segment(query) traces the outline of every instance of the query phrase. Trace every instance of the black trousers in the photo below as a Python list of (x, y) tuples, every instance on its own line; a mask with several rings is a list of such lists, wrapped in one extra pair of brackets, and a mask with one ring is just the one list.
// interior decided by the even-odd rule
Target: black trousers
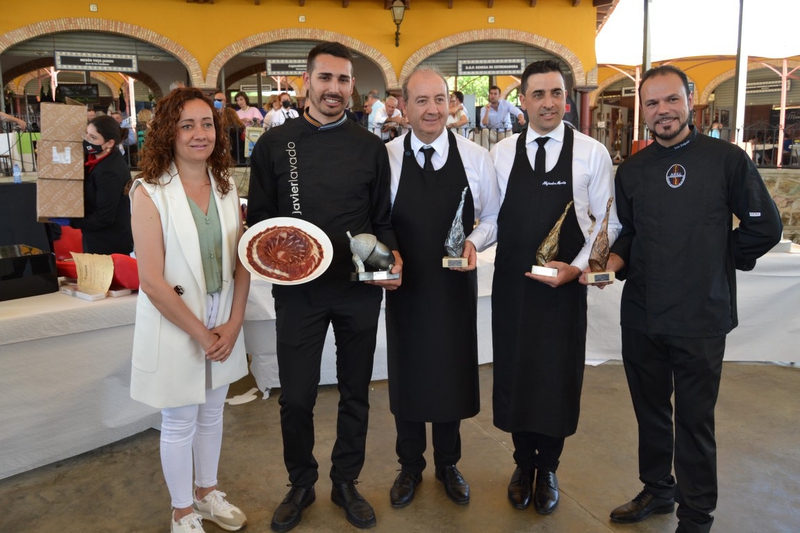
[[(710, 514), (716, 507), (718, 489), (717, 484), (716, 451), (714, 413), (719, 388), (726, 336), (707, 338), (688, 338), (647, 334), (622, 327), (622, 356), (638, 425), (639, 439), (639, 477), (649, 491), (661, 497), (674, 496), (679, 505), (677, 515), (680, 521), (680, 531), (690, 533), (710, 531), (713, 518)], [(674, 423), (671, 396), (675, 396)], [(672, 477), (673, 454), (676, 482)]]
[(364, 464), (369, 405), (368, 394), (372, 372), (381, 297), (346, 301), (323, 306), (314, 306), (304, 301), (276, 301), (277, 354), (281, 384), (280, 413), (284, 452), (284, 460), (291, 484), (305, 487), (313, 485), (318, 480), (318, 464), (313, 455), (314, 441), (313, 411), (320, 379), (321, 358), (328, 325), (332, 323), (337, 350), (336, 366), (339, 394), (337, 436), (331, 456), (332, 464), (330, 476), (335, 484), (357, 479)]
[[(402, 469), (414, 475), (420, 475), (426, 466), (426, 461), (423, 455), (426, 449), (426, 422), (404, 421), (395, 417), (397, 433), (396, 450)], [(451, 422), (432, 423), (432, 440), (434, 451), (434, 463), (437, 468), (457, 464), (461, 457), (460, 420)]]
[(565, 437), (555, 437), (533, 432), (512, 432), (512, 438), (515, 446), (514, 459), (518, 466), (524, 470), (540, 469), (555, 472), (558, 468), (560, 456), (563, 450)]

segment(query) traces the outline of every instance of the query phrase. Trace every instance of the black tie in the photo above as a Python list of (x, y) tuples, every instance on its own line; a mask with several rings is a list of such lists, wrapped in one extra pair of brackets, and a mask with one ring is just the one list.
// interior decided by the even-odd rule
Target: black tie
[(423, 169), (427, 171), (435, 171), (432, 163), (432, 157), (435, 151), (433, 147), (423, 147), (421, 150), (425, 158)]
[(546, 136), (537, 138), (536, 141), (539, 145), (535, 156), (535, 165), (534, 172), (537, 174), (546, 174), (546, 154), (545, 145), (550, 138)]

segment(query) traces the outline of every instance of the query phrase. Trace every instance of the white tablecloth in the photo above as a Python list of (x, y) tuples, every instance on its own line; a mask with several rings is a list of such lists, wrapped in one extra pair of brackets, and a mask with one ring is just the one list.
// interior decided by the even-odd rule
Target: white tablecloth
[[(102, 446), (159, 424), (160, 413), (129, 398), (130, 363), (136, 295), (90, 302), (57, 293), (0, 303), (0, 479)], [(740, 326), (728, 336), (726, 361), (800, 361), (800, 254), (766, 254), (752, 272), (737, 272)], [(262, 387), (277, 387), (274, 312), (270, 283), (253, 281), (244, 326), (246, 346), (253, 359), (252, 369)], [(619, 281), (602, 291), (590, 287), (587, 345), (587, 359), (619, 359), (619, 297), (622, 285)], [(479, 362), (492, 362), (490, 296), (494, 249), (479, 254), (479, 287), (478, 320)], [(384, 321), (381, 315), (372, 379), (385, 379), (387, 375)], [(336, 383), (334, 340), (330, 331), (323, 354), (322, 384)]]
[[(739, 326), (728, 336), (725, 361), (800, 361), (800, 253), (770, 253), (761, 258), (753, 272), (737, 272), (739, 315)], [(279, 386), (275, 348), (274, 304), (271, 294), (271, 284), (260, 280), (253, 280), (245, 320), (244, 331), (247, 350), (253, 357), (251, 368), (261, 389)], [(621, 359), (619, 305), (623, 282), (618, 281), (602, 290), (590, 286), (588, 296), (587, 359), (602, 360)], [(491, 339), (491, 286), (495, 249), (493, 247), (479, 254), (478, 271), (478, 326), (479, 360), (481, 364), (491, 362), (493, 358)], [(387, 379), (384, 318), (382, 310), (372, 379)], [(335, 383), (335, 349), (332, 333), (329, 329), (323, 354), (321, 382), (325, 384)]]
[(57, 293), (28, 298), (0, 302), (0, 479), (106, 445), (160, 424), (160, 412), (130, 399), (130, 366), (136, 295), (91, 302)]

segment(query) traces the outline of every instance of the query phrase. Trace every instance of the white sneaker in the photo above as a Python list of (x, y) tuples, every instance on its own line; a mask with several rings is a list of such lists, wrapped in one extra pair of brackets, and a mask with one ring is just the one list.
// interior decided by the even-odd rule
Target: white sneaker
[(221, 528), (228, 531), (237, 531), (246, 525), (247, 520), (243, 512), (237, 507), (229, 503), (225, 498), (226, 494), (217, 490), (213, 490), (201, 500), (194, 499), (194, 507), (197, 512), (205, 520), (213, 522)]
[(205, 533), (205, 532), (202, 526), (202, 516), (194, 512), (185, 516), (177, 521), (171, 520), (171, 533)]

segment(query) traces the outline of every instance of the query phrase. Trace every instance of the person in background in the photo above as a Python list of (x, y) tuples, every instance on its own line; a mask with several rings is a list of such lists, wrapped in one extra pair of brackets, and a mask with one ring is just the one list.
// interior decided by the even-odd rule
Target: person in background
[(218, 90), (214, 95), (214, 105), (215, 109), (221, 112), (223, 108), (227, 107), (227, 98), (224, 92)]
[(0, 111), (0, 122), (12, 122), (16, 124), (21, 130), (27, 129), (27, 123), (23, 120), (6, 113)]
[(97, 115), (97, 111), (91, 108), (90, 108), (88, 109), (87, 110), (87, 123), (94, 119)]
[[(480, 409), (477, 332), (477, 254), (495, 242), (499, 194), (493, 165), (487, 150), (444, 128), (448, 111), (448, 87), (442, 74), (430, 68), (418, 68), (407, 77), (403, 89), (411, 132), (387, 144), (392, 173), (392, 223), (404, 261), (404, 282), (400, 288), (385, 295), (390, 408), (396, 423), (396, 450), (401, 469), (389, 493), (392, 507), (404, 507), (411, 503), (425, 467), (426, 423), (431, 423), (435, 477), (442, 482), (447, 495), (455, 504), (464, 505), (470, 502), (470, 488), (457, 467), (461, 454), (460, 420), (475, 416)], [(441, 258), (446, 255), (445, 244), (463, 196), (461, 221), (466, 236), (462, 256), (468, 259), (466, 268), (443, 268)]]
[[(638, 88), (645, 122), (656, 141), (624, 161), (616, 173), (616, 203), (622, 230), (612, 247), (607, 268), (625, 280), (621, 301), (622, 356), (638, 427), (639, 478), (645, 487), (635, 498), (611, 511), (611, 521), (626, 523), (638, 522), (653, 514), (671, 513), (677, 501), (678, 533), (705, 533), (711, 530), (718, 492), (714, 419), (727, 333), (737, 326), (736, 270), (753, 270), (757, 259), (780, 241), (782, 226), (778, 211), (751, 159), (738, 146), (702, 135), (689, 123), (694, 103), (686, 74), (675, 66), (665, 65), (646, 71)], [(732, 214), (740, 220), (737, 229), (732, 228)]]
[(401, 273), (402, 265), (390, 219), (390, 167), (384, 143), (347, 118), (344, 111), (354, 86), (352, 53), (339, 42), (322, 42), (309, 51), (303, 81), (308, 93), (303, 116), (264, 133), (257, 142), (252, 155), (247, 221), (250, 227), (268, 218), (293, 216), (316, 225), (329, 236), (333, 247), (333, 261), (323, 274), (306, 284), (273, 286), (276, 314), (277, 350), (281, 388), (280, 411), (284, 461), (292, 487), (273, 513), (271, 528), (284, 533), (301, 522), (303, 510), (315, 501), (315, 484), (319, 478), (318, 464), (314, 456), (314, 408), (320, 376), (321, 357), (327, 330), (332, 325), (335, 338), (338, 388), (340, 394), (336, 438), (331, 457), (331, 501), (344, 509), (346, 519), (359, 529), (376, 525), (375, 511), (355, 486), (364, 463), (369, 409), (369, 391), (383, 287), (392, 290), (400, 285), (400, 280), (364, 283), (349, 280), (354, 267), (347, 234), (371, 233), (395, 253), (394, 273)]
[(388, 142), (401, 134), (400, 132), (407, 121), (403, 116), (402, 112), (397, 108), (398, 102), (397, 97), (390, 96), (386, 99), (384, 108), (378, 111), (375, 118), (375, 124), (376, 128), (380, 128), (380, 134), (381, 138), (384, 142)]
[(221, 118), (222, 130), (229, 138), (229, 145), (231, 150), (231, 154), (236, 164), (243, 164), (247, 161), (244, 155), (244, 135), (245, 125), (239, 117), (238, 113), (231, 106), (226, 106), (221, 109)]
[(83, 249), (84, 253), (107, 254), (117, 253), (130, 254), (133, 250), (130, 204), (126, 191), (131, 175), (127, 162), (118, 148), (121, 142), (122, 130), (116, 120), (110, 116), (98, 116), (88, 123), (83, 144), (86, 154), (84, 178), (84, 218), (69, 218), (69, 225), (82, 231)]
[(132, 145), (134, 148), (134, 152), (137, 142), (136, 133), (135, 129), (131, 127), (130, 117), (123, 118), (123, 116), (121, 112), (115, 110), (111, 112), (110, 116), (112, 116), (118, 123), (125, 133), (124, 137), (121, 144), (123, 154), (130, 153)]
[(368, 94), (366, 100), (365, 109), (366, 111), (366, 104), (369, 104), (369, 116), (367, 124), (368, 130), (372, 133), (380, 133), (375, 131), (379, 128), (376, 123), (376, 118), (379, 111), (383, 109), (385, 105), (379, 98), (377, 89), (372, 89)]
[[(497, 85), (489, 88), (488, 98), (489, 102), (481, 109), (481, 116), (480, 123), (482, 128), (489, 128), (493, 133), (509, 131), (512, 127), (510, 118), (512, 114), (516, 117), (520, 126), (524, 126), (526, 122), (522, 111), (506, 100), (500, 98), (500, 89)], [(496, 138), (490, 141), (495, 142)]]
[(721, 123), (715, 121), (712, 124), (709, 131), (709, 136), (715, 138), (719, 139), (721, 135), (721, 131), (722, 127)]
[(449, 99), (448, 113), (446, 127), (453, 130), (458, 133), (458, 130), (466, 126), (469, 120), (463, 108), (463, 94), (459, 91), (455, 91), (450, 94)]
[(258, 109), (250, 106), (249, 99), (246, 93), (240, 91), (235, 96), (234, 100), (239, 108), (236, 112), (240, 119), (241, 119), (245, 126), (260, 126), (262, 123), (263, 117)]
[(159, 102), (141, 162), (141, 172), (131, 188), (133, 229), (141, 288), (137, 303), (131, 378), (131, 398), (162, 410), (160, 446), (163, 472), (172, 502), (171, 533), (203, 533), (202, 520), (212, 521), (227, 531), (237, 531), (247, 524), (244, 513), (226, 500), (226, 494), (218, 489), (217, 476), (223, 429), (223, 408), (229, 384), (248, 374), (242, 329), (250, 277), (238, 258), (237, 245), (242, 235), (240, 204), (234, 183), (229, 174), (230, 161), (228, 141), (212, 102), (199, 89), (183, 88), (174, 90)]
[(299, 117), (297, 110), (292, 108), (292, 103), (291, 96), (287, 93), (283, 92), (278, 97), (278, 101), (280, 108), (271, 112), (270, 122), (268, 123), (269, 127), (274, 127), (282, 125), (288, 120), (294, 119)]
[[(512, 434), (516, 466), (506, 493), (513, 507), (522, 511), (532, 503), (538, 514), (551, 514), (560, 500), (557, 472), (566, 438), (577, 431), (584, 369), (587, 320), (587, 288), (578, 281), (588, 263), (596, 232), (590, 232), (595, 219), (598, 228), (604, 221), (608, 200), (614, 195), (613, 166), (607, 149), (595, 140), (568, 127), (563, 120), (566, 109), (566, 90), (560, 62), (549, 60), (530, 63), (522, 74), (521, 99), (530, 119), (524, 131), (500, 141), (491, 151), (502, 197), (498, 221), (498, 236), (492, 292), (492, 327), (494, 362), (493, 406), (495, 426)], [(531, 273), (539, 247), (563, 214), (557, 255), (543, 266), (557, 270), (555, 278)], [(608, 238), (612, 244), (620, 228), (613, 205), (608, 218)]]
[(272, 119), (275, 113), (281, 110), (281, 104), (279, 99), (279, 95), (274, 94), (269, 97), (268, 101), (265, 105), (267, 112), (264, 118), (264, 122), (263, 122), (265, 129), (268, 129), (272, 123)]

